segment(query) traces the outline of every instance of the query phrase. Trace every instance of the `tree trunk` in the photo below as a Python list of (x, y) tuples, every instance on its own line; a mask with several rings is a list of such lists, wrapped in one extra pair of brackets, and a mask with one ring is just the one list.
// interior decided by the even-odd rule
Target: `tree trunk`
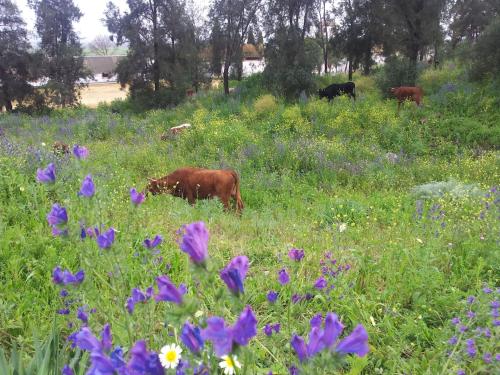
[(158, 92), (160, 88), (160, 78), (159, 55), (159, 48), (157, 28), (158, 19), (156, 2), (155, 0), (152, 11), (153, 33), (153, 47), (154, 59), (153, 68), (154, 90), (156, 92)]
[(409, 84), (413, 86), (415, 85), (416, 78), (417, 74), (417, 64), (419, 51), (418, 46), (414, 46), (411, 53), (410, 60), (408, 83)]
[(223, 72), (223, 77), (224, 91), (225, 95), (229, 95), (229, 69), (230, 65), (228, 60), (227, 59), (224, 63)]
[(324, 33), (323, 48), (325, 72), (325, 74), (328, 74), (328, 27), (326, 21), (326, 5), (324, 1), (323, 4), (323, 23)]
[(353, 73), (352, 60), (353, 59), (349, 58), (348, 63), (348, 80), (351, 81), (352, 81)]

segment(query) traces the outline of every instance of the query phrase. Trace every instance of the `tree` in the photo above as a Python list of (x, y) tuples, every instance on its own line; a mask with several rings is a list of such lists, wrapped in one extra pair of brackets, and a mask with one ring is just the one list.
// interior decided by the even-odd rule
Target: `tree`
[(224, 56), (224, 42), (220, 25), (217, 18), (213, 20), (211, 27), (210, 40), (209, 42), (211, 54), (210, 53), (211, 61), (211, 67), (210, 69), (212, 73), (220, 77), (222, 70), (222, 64)]
[(93, 41), (89, 43), (88, 47), (91, 52), (96, 55), (102, 56), (106, 56), (111, 54), (113, 53), (115, 48), (115, 44), (113, 43), (109, 37), (102, 35), (96, 37)]
[(224, 91), (227, 96), (229, 93), (229, 69), (232, 63), (242, 62), (240, 60), (242, 55), (241, 50), (251, 23), (255, 22), (256, 17), (256, 13), (262, 0), (214, 0), (209, 13), (210, 18), (219, 24), (221, 32), (220, 39), (215, 41), (216, 44), (220, 43), (224, 46), (223, 67), (223, 73)]
[(84, 68), (82, 50), (79, 39), (73, 28), (73, 23), (79, 20), (83, 14), (74, 4), (72, 0), (30, 0), (30, 6), (35, 10), (36, 18), (36, 29), (40, 39), (40, 50), (43, 57), (41, 64), (42, 68), (42, 75), (49, 79), (44, 88), (45, 96), (52, 105), (65, 107), (69, 105), (73, 105), (78, 101), (81, 88), (86, 85), (81, 81), (91, 76), (89, 72)]
[(27, 37), (27, 33), (24, 22), (16, 5), (9, 0), (0, 0), (0, 111), (4, 105), (7, 111), (12, 111), (13, 107), (13, 101), (21, 103), (26, 96), (32, 92), (32, 86), (27, 82), (30, 78), (30, 56), (28, 52), (30, 46)]
[(405, 1), (393, 0), (388, 0), (385, 14), (389, 15), (388, 23), (391, 25), (393, 33), (396, 37), (395, 42), (403, 54), (408, 58), (409, 64), (409, 80), (408, 84), (414, 84), (417, 76), (417, 64), (419, 57), (422, 61), (426, 47), (435, 46), (442, 37), (442, 33), (440, 22), (443, 18), (447, 0), (409, 0)]
[(188, 14), (184, 0), (128, 0), (129, 11), (122, 14), (118, 8), (111, 2), (107, 4), (106, 23), (109, 31), (118, 45), (128, 43), (128, 49), (127, 56), (121, 60), (117, 67), (118, 79), (122, 85), (129, 85), (132, 99), (140, 100), (144, 106), (160, 107), (170, 104), (177, 104), (186, 94), (186, 89), (193, 85), (197, 88), (200, 82), (206, 79), (205, 74), (201, 71), (207, 67), (200, 60), (204, 46), (201, 40), (200, 31), (195, 25), (192, 15)]
[(500, 39), (500, 20), (496, 19), (481, 33), (473, 47), (473, 51), (471, 55), (472, 64), (470, 72), (473, 79), (478, 80), (489, 78), (494, 79), (498, 77), (500, 73), (500, 49), (497, 47)]
[(251, 26), (248, 31), (247, 43), (249, 44), (256, 45), (256, 42), (254, 34), (253, 29)]
[(265, 51), (266, 65), (264, 72), (265, 80), (270, 88), (278, 94), (283, 95), (289, 99), (297, 98), (302, 91), (311, 92), (315, 85), (313, 77), (313, 71), (317, 66), (317, 56), (308, 53), (305, 44), (306, 35), (310, 29), (313, 22), (313, 10), (314, 0), (297, 0), (293, 1), (281, 0), (269, 0), (267, 4), (267, 13), (265, 19), (266, 34), (269, 38)]
[(450, 9), (450, 17), (451, 21), (449, 27), (449, 32), (451, 36), (453, 46), (455, 46), (461, 41), (466, 40), (470, 42), (475, 42), (491, 21), (500, 15), (500, 2), (497, 0), (453, 0)]
[(328, 43), (329, 39), (329, 29), (331, 26), (332, 21), (331, 17), (330, 0), (316, 0), (314, 6), (315, 4), (316, 18), (316, 24), (319, 43), (321, 47), (322, 51), (322, 55), (324, 66), (324, 72), (328, 74), (328, 62), (329, 48), (330, 44)]

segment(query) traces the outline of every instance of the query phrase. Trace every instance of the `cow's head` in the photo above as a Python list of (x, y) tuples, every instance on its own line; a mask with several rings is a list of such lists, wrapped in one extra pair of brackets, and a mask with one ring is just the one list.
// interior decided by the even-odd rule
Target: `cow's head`
[(395, 92), (396, 94), (397, 88), (396, 87), (391, 87), (389, 91), (394, 94)]
[(323, 99), (321, 98), (326, 97), (325, 90), (323, 89), (319, 89), (318, 92), (319, 99)]
[(151, 178), (148, 178), (148, 183), (145, 189), (146, 196), (149, 192), (150, 193), (154, 195), (165, 193), (168, 194), (172, 194), (176, 186), (176, 184), (172, 185), (173, 184), (169, 184), (166, 177), (158, 179)]

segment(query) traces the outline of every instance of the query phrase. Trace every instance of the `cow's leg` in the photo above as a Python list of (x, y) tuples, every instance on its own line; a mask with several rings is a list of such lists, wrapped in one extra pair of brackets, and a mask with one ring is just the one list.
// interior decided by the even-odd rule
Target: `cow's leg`
[(186, 195), (186, 197), (190, 205), (191, 204), (193, 207), (195, 204), (196, 200), (192, 192), (188, 192)]
[(229, 200), (229, 196), (223, 195), (222, 194), (219, 198), (223, 204), (225, 212), (230, 210)]
[(355, 102), (356, 100), (356, 96), (354, 92), (351, 92), (351, 96), (354, 100)]

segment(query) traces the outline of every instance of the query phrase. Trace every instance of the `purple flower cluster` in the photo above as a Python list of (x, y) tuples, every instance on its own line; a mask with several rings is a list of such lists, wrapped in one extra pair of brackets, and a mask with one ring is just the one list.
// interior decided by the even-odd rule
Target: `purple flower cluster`
[(192, 353), (197, 354), (203, 349), (204, 345), (204, 341), (201, 336), (201, 331), (199, 327), (194, 326), (188, 322), (183, 325), (180, 337), (185, 346), (189, 349)]
[[(498, 315), (498, 309), (500, 304), (492, 288), (485, 286), (482, 291), (478, 296), (468, 296), (464, 302), (464, 311), (462, 316), (456, 316), (451, 319), (451, 327), (461, 335), (455, 334), (448, 340), (448, 344), (455, 348), (447, 353), (459, 366), (482, 359), (485, 369), (485, 373), (494, 371), (493, 357), (492, 351), (496, 350), (496, 344), (492, 339), (495, 325), (498, 325), (495, 315)], [(500, 353), (496, 353), (496, 361), (500, 361)]]
[(156, 278), (158, 289), (158, 293), (154, 295), (155, 302), (159, 302), (163, 301), (168, 302), (172, 302), (176, 304), (181, 304), (183, 301), (183, 294), (185, 293), (185, 289), (180, 287), (176, 287), (174, 283), (170, 279), (168, 276), (164, 275)]
[(133, 205), (138, 206), (144, 202), (145, 198), (145, 194), (143, 193), (138, 192), (135, 188), (131, 188), (133, 189), (130, 189), (130, 195), (131, 201)]
[(73, 147), (73, 155), (78, 159), (85, 159), (88, 157), (89, 153), (88, 149), (86, 147), (75, 144)]
[(154, 249), (155, 248), (161, 244), (163, 240), (163, 237), (160, 235), (156, 235), (154, 239), (152, 240), (148, 238), (146, 238), (143, 242), (144, 247), (145, 247), (150, 250)]
[(54, 163), (50, 163), (45, 169), (38, 169), (37, 171), (36, 178), (38, 182), (43, 183), (54, 183), (56, 178), (55, 169)]
[(84, 179), (82, 183), (80, 191), (78, 193), (79, 196), (82, 196), (90, 198), (90, 197), (94, 196), (95, 192), (95, 187), (91, 174), (88, 174)]
[(68, 217), (67, 212), (65, 208), (60, 206), (57, 203), (53, 205), (51, 210), (47, 216), (47, 220), (52, 229), (52, 233), (54, 236), (67, 235), (67, 229), (62, 229), (59, 227), (68, 223)]
[(245, 279), (249, 266), (249, 259), (245, 256), (238, 256), (233, 258), (229, 264), (220, 272), (220, 276), (227, 286), (230, 291), (236, 295), (239, 295), (240, 293), (244, 293), (244, 287), (243, 283)]
[(82, 350), (90, 352), (90, 359), (91, 365), (86, 374), (138, 374), (163, 375), (164, 371), (159, 359), (158, 354), (153, 351), (148, 351), (145, 341), (137, 341), (129, 351), (129, 357), (128, 362), (124, 359), (123, 351), (120, 347), (116, 347), (112, 352), (112, 338), (110, 328), (106, 323), (101, 334), (101, 341), (94, 336), (89, 328), (84, 327), (79, 331), (73, 334), (68, 338), (72, 343), (72, 347), (77, 347)]
[(234, 345), (246, 346), (251, 339), (257, 334), (257, 320), (250, 306), (246, 306), (233, 326), (227, 326), (223, 318), (219, 317), (212, 317), (207, 319), (207, 327), (201, 331), (201, 337), (203, 340), (212, 342), (215, 353), (218, 356), (222, 356), (231, 353)]
[(332, 313), (327, 313), (324, 323), (324, 328), (321, 327), (323, 321), (317, 316), (311, 320), (311, 330), (309, 334), (309, 341), (307, 344), (302, 337), (295, 335), (292, 337), (291, 344), (299, 359), (302, 362), (312, 357), (319, 352), (326, 349), (332, 350), (342, 355), (349, 354), (355, 354), (359, 356), (363, 356), (367, 354), (369, 350), (368, 341), (368, 335), (363, 325), (357, 325), (350, 335), (339, 341), (338, 339), (342, 332), (344, 327), (338, 319), (337, 315)]
[(73, 274), (68, 270), (62, 270), (58, 265), (53, 271), (52, 277), (52, 281), (57, 285), (78, 285), (82, 283), (85, 277), (85, 274), (83, 270), (79, 270), (77, 273)]
[(266, 336), (271, 336), (273, 332), (273, 330), (276, 334), (279, 333), (281, 327), (280, 323), (277, 323), (273, 324), (266, 324), (264, 328), (263, 327), (263, 332), (264, 332)]
[(100, 232), (98, 228), (97, 227), (93, 230), (96, 236), (96, 241), (98, 246), (102, 249), (106, 249), (110, 248), (113, 243), (115, 239), (115, 234), (116, 230), (115, 229), (111, 227), (105, 232)]
[(191, 260), (195, 264), (204, 264), (208, 257), (208, 246), (209, 234), (205, 226), (204, 222), (200, 222), (196, 222), (183, 226), (180, 231), (184, 230), (184, 234), (180, 243), (180, 249), (184, 252), (188, 254)]
[(132, 314), (134, 310), (137, 303), (144, 303), (148, 301), (153, 295), (154, 291), (153, 287), (148, 287), (144, 293), (140, 289), (136, 288), (132, 289), (131, 295), (132, 296), (127, 299), (126, 304), (127, 311), (131, 314)]
[(303, 249), (299, 249), (293, 248), (289, 251), (288, 255), (290, 259), (295, 261), (299, 262), (303, 259), (305, 254)]

